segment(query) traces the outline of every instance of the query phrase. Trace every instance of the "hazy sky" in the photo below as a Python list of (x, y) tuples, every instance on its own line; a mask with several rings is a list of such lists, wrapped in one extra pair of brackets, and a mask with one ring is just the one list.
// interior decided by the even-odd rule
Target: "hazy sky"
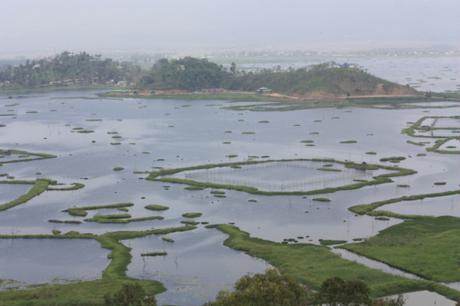
[(37, 52), (55, 52), (63, 50), (116, 51), (153, 51), (231, 48), (241, 49), (258, 48), (312, 48), (316, 46), (398, 46), (451, 44), (460, 45), (460, 0), (0, 0), (0, 54), (15, 54)]

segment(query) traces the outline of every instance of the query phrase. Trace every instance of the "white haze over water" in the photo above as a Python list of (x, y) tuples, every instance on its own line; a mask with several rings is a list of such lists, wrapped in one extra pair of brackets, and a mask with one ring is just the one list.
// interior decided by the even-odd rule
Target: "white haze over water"
[(85, 50), (92, 52), (151, 52), (228, 49), (275, 48), (324, 49), (351, 48), (441, 46), (460, 46), (460, 0), (219, 0), (0, 0), (0, 55), (48, 54), (68, 50), (74, 51)]

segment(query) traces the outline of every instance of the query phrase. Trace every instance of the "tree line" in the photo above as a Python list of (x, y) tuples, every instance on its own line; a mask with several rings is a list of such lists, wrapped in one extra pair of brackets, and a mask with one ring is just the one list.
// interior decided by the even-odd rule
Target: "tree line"
[(17, 87), (30, 88), (52, 86), (87, 85), (116, 85), (138, 89), (157, 90), (174, 90), (197, 91), (208, 89), (221, 89), (243, 91), (255, 91), (263, 87), (267, 87), (275, 92), (287, 94), (296, 94), (301, 95), (317, 91), (335, 94), (369, 94), (373, 92), (378, 84), (389, 87), (397, 85), (375, 77), (359, 68), (345, 64), (326, 63), (297, 69), (291, 68), (284, 70), (278, 69), (266, 69), (255, 72), (239, 70), (234, 62), (228, 68), (201, 58), (186, 57), (178, 59), (160, 59), (148, 70), (143, 69), (139, 66), (126, 62), (120, 62), (97, 55), (92, 56), (84, 52), (75, 54), (68, 52), (64, 52), (53, 57), (36, 60), (29, 60), (19, 66), (10, 66), (0, 70), (0, 88), (13, 88)]
[(122, 63), (111, 59), (104, 59), (99, 55), (91, 55), (85, 52), (75, 54), (68, 52), (63, 52), (53, 57), (34, 60), (28, 60), (24, 63), (19, 65), (4, 67), (0, 72), (0, 88), (31, 88), (52, 86), (87, 85), (92, 85), (115, 84), (121, 81), (131, 82), (136, 81), (142, 70), (138, 67), (126, 62)]
[(359, 68), (345, 64), (341, 65), (334, 63), (325, 63), (297, 69), (291, 68), (286, 70), (276, 69), (265, 69), (255, 72), (239, 71), (234, 62), (228, 68), (208, 61), (208, 60), (189, 57), (178, 59), (161, 59), (141, 78), (138, 87), (152, 90), (159, 89), (163, 90), (176, 89), (193, 91), (214, 88), (245, 91), (255, 91), (260, 88), (266, 87), (276, 92), (288, 94), (303, 94), (314, 91), (322, 91), (337, 94), (346, 94), (347, 90), (351, 94), (368, 93), (372, 92), (378, 83), (390, 86), (391, 83), (375, 77)]
[[(364, 282), (357, 280), (345, 280), (336, 277), (325, 280), (319, 290), (314, 291), (290, 278), (281, 274), (272, 268), (264, 273), (243, 276), (235, 283), (233, 291), (221, 291), (215, 300), (202, 306), (403, 306), (405, 301), (401, 296), (395, 298), (377, 299), (372, 299), (369, 295), (370, 290)], [(105, 297), (105, 306), (156, 306), (157, 304), (154, 296), (147, 295), (140, 285), (132, 284), (122, 286), (119, 292)]]

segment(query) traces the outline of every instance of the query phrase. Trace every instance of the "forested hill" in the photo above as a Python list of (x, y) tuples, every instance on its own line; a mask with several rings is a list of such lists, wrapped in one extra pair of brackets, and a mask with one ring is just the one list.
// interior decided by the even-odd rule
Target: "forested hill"
[(12, 66), (0, 70), (0, 89), (4, 89), (71, 86), (116, 85), (138, 89), (197, 91), (209, 89), (220, 89), (253, 92), (263, 87), (267, 88), (274, 93), (292, 96), (321, 98), (343, 96), (402, 95), (413, 95), (417, 92), (410, 87), (397, 84), (378, 78), (357, 67), (350, 65), (340, 65), (333, 63), (328, 63), (296, 69), (278, 70), (267, 69), (257, 72), (248, 72), (241, 70), (234, 63), (227, 68), (204, 59), (189, 57), (178, 59), (162, 59), (156, 62), (151, 69), (146, 71), (131, 63), (115, 61), (111, 59), (104, 59), (100, 56), (93, 56), (86, 53), (71, 54), (67, 51), (53, 57), (28, 61), (18, 66)]
[(237, 76), (230, 86), (242, 90), (254, 90), (261, 87), (265, 87), (269, 88), (275, 92), (289, 95), (306, 97), (337, 96), (389, 95), (408, 95), (417, 94), (414, 89), (381, 79), (370, 74), (361, 69), (347, 65), (340, 66), (333, 63), (321, 64), (305, 68), (286, 71), (274, 71), (268, 70), (257, 73), (242, 74)]
[(387, 81), (374, 76), (359, 68), (349, 65), (340, 65), (333, 63), (321, 64), (298, 69), (278, 70), (267, 69), (259, 72), (251, 72), (239, 71), (234, 63), (227, 69), (214, 63), (201, 59), (188, 57), (180, 59), (170, 60), (163, 59), (157, 62), (149, 72), (143, 76), (138, 84), (139, 88), (158, 90), (178, 89), (192, 91), (213, 88), (221, 88), (230, 90), (249, 91), (255, 91), (262, 87), (266, 87), (277, 93), (296, 96), (351, 96), (378, 95), (413, 95), (417, 92), (412, 88)]
[(0, 70), (0, 88), (35, 88), (39, 87), (80, 85), (84, 86), (91, 85), (100, 85), (115, 84), (121, 81), (135, 81), (135, 78), (140, 76), (141, 69), (129, 63), (122, 63), (108, 59), (104, 59), (99, 56), (92, 56), (85, 52), (74, 54), (67, 51), (53, 57), (36, 60), (28, 60), (23, 64), (16, 66), (10, 66)]

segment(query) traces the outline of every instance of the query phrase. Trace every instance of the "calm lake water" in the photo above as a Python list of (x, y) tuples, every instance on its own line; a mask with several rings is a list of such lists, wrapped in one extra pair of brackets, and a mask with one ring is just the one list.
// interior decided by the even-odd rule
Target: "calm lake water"
[[(445, 116), (460, 115), (460, 108), (388, 110), (363, 108), (337, 108), (284, 111), (236, 111), (223, 109), (236, 103), (220, 101), (191, 101), (128, 99), (99, 99), (94, 92), (56, 92), (0, 98), (0, 115), (0, 125), (0, 148), (55, 154), (57, 158), (38, 161), (4, 164), (0, 171), (18, 179), (52, 178), (62, 183), (83, 182), (87, 187), (74, 191), (47, 191), (25, 204), (0, 212), (0, 234), (49, 234), (52, 230), (100, 233), (124, 229), (137, 230), (181, 225), (183, 212), (203, 212), (199, 220), (211, 223), (233, 223), (253, 236), (276, 241), (299, 236), (309, 236), (304, 241), (317, 244), (319, 239), (336, 239), (350, 241), (375, 235), (381, 230), (400, 222), (396, 219), (380, 220), (367, 216), (357, 216), (347, 210), (351, 206), (405, 195), (458, 189), (460, 178), (458, 155), (426, 152), (425, 147), (408, 144), (407, 140), (420, 141), (401, 134), (402, 129), (424, 116)], [(258, 196), (236, 191), (225, 191), (225, 198), (216, 198), (209, 190), (187, 191), (184, 185), (145, 181), (146, 174), (135, 174), (134, 171), (147, 171), (161, 167), (181, 167), (218, 162), (270, 159), (330, 158), (380, 164), (381, 157), (402, 156), (407, 158), (397, 165), (417, 170), (418, 174), (395, 178), (393, 183), (322, 195), (332, 200), (326, 203), (314, 202), (313, 197), (293, 196)], [(168, 244), (156, 236), (124, 241), (132, 250), (133, 259), (127, 273), (134, 277), (159, 280), (169, 289), (157, 298), (164, 304), (199, 305), (215, 297), (219, 289), (231, 289), (233, 282), (246, 273), (260, 272), (269, 267), (267, 263), (222, 246), (225, 235), (200, 225), (196, 231), (168, 235), (176, 241)], [(106, 252), (95, 241), (68, 241), (0, 240), (0, 278), (31, 284), (58, 280), (95, 279), (107, 265)], [(254, 167), (249, 173), (222, 171), (213, 174), (213, 179), (246, 181), (259, 187), (267, 188), (290, 180), (324, 187), (351, 182), (358, 177), (353, 171), (335, 172), (318, 171), (316, 166), (296, 165), (289, 167), (271, 165), (268, 169)], [(153, 214), (143, 208), (148, 204), (164, 204), (170, 209), (159, 213), (165, 219), (127, 224), (103, 224), (84, 222), (78, 225), (48, 223), (50, 219), (83, 221), (83, 218), (69, 216), (64, 210), (73, 206), (108, 204), (119, 202), (133, 202), (129, 212), (134, 218)], [(422, 202), (394, 204), (390, 209), (400, 212), (432, 213), (434, 204), (439, 206), (436, 211), (443, 214), (458, 215), (458, 198), (447, 197)], [(0, 199), (4, 204), (25, 192), (30, 186), (0, 184)], [(143, 258), (141, 252), (164, 250), (169, 254), (165, 257)], [(90, 211), (88, 215), (113, 213), (113, 210)], [(311, 140), (314, 146), (306, 146), (304, 140)], [(124, 167), (123, 171), (113, 171), (113, 167)], [(27, 273), (22, 273), (20, 267), (27, 267)], [(342, 143), (352, 139), (357, 143)], [(410, 185), (402, 189), (396, 185)], [(434, 182), (447, 182), (441, 186)]]

